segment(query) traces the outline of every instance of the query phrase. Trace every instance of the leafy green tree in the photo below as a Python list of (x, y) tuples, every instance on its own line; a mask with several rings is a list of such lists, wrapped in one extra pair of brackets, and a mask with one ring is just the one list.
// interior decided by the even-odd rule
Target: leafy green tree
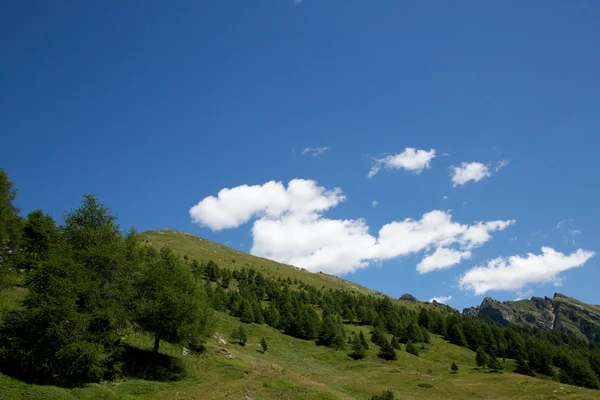
[(20, 312), (15, 311), (6, 315), (0, 335), (0, 363), (12, 371), (26, 378), (41, 381), (89, 380), (94, 381), (100, 380), (115, 361), (110, 347), (98, 340), (93, 329), (93, 317), (85, 311), (86, 292), (91, 288), (85, 267), (74, 261), (73, 256), (66, 246), (57, 251), (53, 252), (47, 261), (43, 262), (30, 276), (29, 289), (24, 302), (24, 310)]
[(212, 332), (213, 326), (213, 313), (208, 304), (206, 296), (202, 287), (196, 280), (183, 261), (167, 247), (163, 247), (158, 253), (149, 247), (145, 269), (137, 282), (138, 296), (136, 307), (135, 322), (143, 329), (154, 334), (155, 340), (153, 354), (158, 354), (160, 340), (187, 345), (199, 346)]
[(455, 363), (457, 362), (453, 362), (451, 366), (451, 369), (453, 373), (457, 373), (459, 369), (457, 364)]
[(14, 183), (10, 179), (4, 170), (0, 169), (0, 287), (4, 285), (4, 281), (5, 271), (12, 267), (11, 262), (17, 252), (18, 244), (21, 234), (21, 220), (19, 216), (20, 211), (14, 203), (17, 193)]
[(352, 358), (356, 360), (365, 358), (366, 356), (366, 350), (362, 343), (358, 335), (353, 335), (352, 343), (351, 344), (352, 348), (352, 352), (348, 355)]
[(418, 324), (422, 327), (426, 329), (430, 329), (431, 318), (428, 311), (424, 308), (421, 308), (418, 319)]
[(322, 321), (316, 341), (317, 345), (332, 347), (338, 349), (345, 347), (345, 331), (341, 319), (336, 315), (331, 314), (326, 317)]
[(359, 333), (359, 339), (361, 344), (367, 351), (369, 347), (366, 339), (362, 330)]
[(448, 326), (447, 331), (447, 339), (453, 344), (464, 347), (467, 345), (466, 339), (461, 327), (457, 322), (453, 324)]
[(475, 360), (478, 367), (485, 367), (488, 361), (488, 358), (486, 354), (483, 349), (484, 348), (478, 347), (476, 351), (476, 356)]
[(397, 359), (397, 355), (394, 349), (388, 341), (384, 337), (384, 341), (380, 347), (380, 350), (377, 356), (385, 360), (395, 360)]
[(520, 357), (518, 357), (516, 361), (516, 365), (515, 372), (524, 375), (535, 377), (535, 374), (533, 370), (529, 365), (529, 363), (524, 358)]
[(493, 353), (488, 356), (487, 363), (488, 368), (492, 369), (493, 370), (500, 370), (503, 368), (498, 359), (494, 353)]
[(393, 336), (390, 345), (395, 349), (400, 350), (402, 349), (401, 345), (395, 336)]
[(23, 257), (18, 261), (23, 269), (28, 270), (35, 267), (41, 262), (48, 258), (52, 247), (56, 245), (59, 237), (59, 232), (56, 226), (54, 219), (49, 215), (44, 214), (41, 210), (35, 210), (29, 214), (23, 228), (22, 241), (21, 246), (23, 250)]
[(419, 355), (419, 351), (417, 347), (412, 342), (408, 342), (405, 347), (406, 352), (410, 354), (414, 355), (418, 357)]
[(431, 341), (430, 333), (429, 332), (426, 328), (422, 328), (423, 340), (424, 343), (430, 343)]
[(263, 338), (261, 338), (260, 345), (262, 349), (263, 353), (267, 351), (268, 347), (266, 340)]
[(384, 330), (379, 326), (378, 326), (376, 327), (375, 327), (371, 334), (371, 342), (381, 347), (383, 344), (387, 342), (387, 338), (386, 338)]

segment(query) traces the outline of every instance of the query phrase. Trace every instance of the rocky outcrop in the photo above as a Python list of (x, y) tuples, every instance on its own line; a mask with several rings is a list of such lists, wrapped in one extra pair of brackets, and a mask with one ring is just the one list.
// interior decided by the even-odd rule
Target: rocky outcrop
[(411, 302), (420, 303), (420, 302), (417, 298), (410, 294), (404, 294), (399, 297), (399, 300), (407, 301)]
[(543, 297), (533, 297), (529, 300), (524, 300), (500, 302), (488, 297), (484, 299), (479, 307), (471, 307), (463, 310), (464, 315), (482, 318), (489, 318), (503, 325), (511, 324), (547, 330), (563, 330), (581, 337), (585, 337), (594, 341), (600, 342), (600, 307), (585, 303), (556, 292), (553, 298)]

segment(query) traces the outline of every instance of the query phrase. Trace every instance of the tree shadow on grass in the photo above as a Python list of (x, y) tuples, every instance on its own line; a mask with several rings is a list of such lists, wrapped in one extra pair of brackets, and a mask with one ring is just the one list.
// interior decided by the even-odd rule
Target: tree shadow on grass
[(122, 359), (123, 361), (123, 366), (122, 370), (123, 376), (147, 380), (160, 381), (176, 381), (184, 379), (187, 375), (183, 362), (178, 358), (163, 354), (153, 355), (152, 351), (144, 350), (128, 346), (125, 346)]

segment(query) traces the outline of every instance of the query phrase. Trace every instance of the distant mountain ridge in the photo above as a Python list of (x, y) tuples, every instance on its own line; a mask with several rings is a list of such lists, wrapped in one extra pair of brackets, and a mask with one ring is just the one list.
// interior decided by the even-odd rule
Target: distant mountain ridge
[(487, 317), (503, 325), (511, 324), (547, 330), (563, 330), (580, 337), (585, 337), (595, 342), (600, 342), (600, 306), (585, 303), (560, 293), (555, 293), (553, 298), (545, 297), (533, 297), (528, 300), (521, 300), (500, 302), (489, 297), (484, 298), (480, 306), (465, 308), (462, 314), (483, 318)]

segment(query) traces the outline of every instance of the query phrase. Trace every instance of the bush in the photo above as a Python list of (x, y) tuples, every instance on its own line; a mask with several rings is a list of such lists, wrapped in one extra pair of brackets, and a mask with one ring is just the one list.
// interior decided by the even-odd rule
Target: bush
[(369, 399), (372, 400), (394, 400), (395, 398), (395, 396), (393, 392), (389, 390), (387, 390), (378, 395), (374, 395)]
[(416, 385), (419, 387), (426, 388), (433, 388), (433, 385), (429, 383), (420, 383)]

